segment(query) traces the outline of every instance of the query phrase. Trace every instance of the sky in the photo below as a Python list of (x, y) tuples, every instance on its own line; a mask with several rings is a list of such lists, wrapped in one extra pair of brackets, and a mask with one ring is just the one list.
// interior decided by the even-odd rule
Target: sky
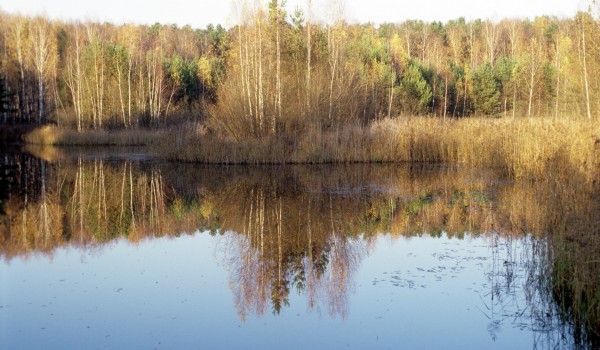
[[(42, 15), (55, 19), (105, 21), (117, 24), (126, 23), (149, 24), (158, 22), (165, 24), (190, 25), (195, 28), (204, 28), (208, 23), (219, 24), (229, 27), (235, 23), (233, 0), (105, 0), (99, 1), (77, 0), (1, 0), (0, 10), (10, 13), (18, 13), (28, 15)], [(445, 21), (463, 16), (468, 20), (478, 18), (496, 20), (507, 18), (533, 18), (540, 15), (551, 15), (559, 17), (571, 17), (579, 10), (586, 10), (587, 0), (365, 0), (345, 0), (345, 18), (351, 22), (374, 23), (393, 22), (398, 23), (408, 19), (420, 19), (426, 21)], [(326, 0), (312, 0), (314, 16), (324, 18)], [(287, 0), (288, 13), (297, 7), (305, 8), (307, 0)]]

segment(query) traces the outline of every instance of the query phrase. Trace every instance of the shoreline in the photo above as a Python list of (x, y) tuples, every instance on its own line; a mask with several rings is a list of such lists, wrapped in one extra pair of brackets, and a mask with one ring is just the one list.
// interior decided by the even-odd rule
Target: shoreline
[(557, 171), (570, 173), (574, 172), (590, 179), (596, 175), (599, 163), (597, 157), (600, 147), (596, 141), (600, 128), (586, 120), (526, 118), (513, 120), (504, 118), (469, 118), (444, 120), (428, 117), (412, 117), (408, 118), (384, 119), (365, 126), (349, 125), (332, 130), (308, 129), (298, 135), (277, 135), (236, 140), (201, 131), (197, 124), (185, 124), (165, 129), (96, 130), (80, 132), (49, 126), (38, 128), (25, 135), (24, 140), (27, 145), (43, 145), (90, 148), (105, 147), (140, 147), (164, 160), (207, 164), (270, 165), (297, 164), (410, 163), (443, 163), (497, 169), (513, 178), (539, 179)]

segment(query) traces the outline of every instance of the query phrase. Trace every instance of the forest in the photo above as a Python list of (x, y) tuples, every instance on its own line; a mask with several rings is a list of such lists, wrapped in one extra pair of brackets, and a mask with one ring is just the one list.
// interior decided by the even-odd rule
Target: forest
[(143, 127), (159, 128), (184, 122), (200, 122), (211, 130), (234, 139), (272, 135), (296, 135), (310, 128), (329, 130), (348, 124), (366, 125), (382, 118), (425, 115), (444, 119), (471, 116), (490, 116), (516, 118), (532, 116), (592, 119), (600, 112), (600, 26), (591, 11), (578, 13), (574, 18), (539, 17), (534, 19), (466, 20), (461, 18), (444, 23), (415, 20), (377, 25), (348, 23), (340, 3), (331, 1), (324, 11), (307, 10), (286, 8), (285, 2), (271, 0), (266, 7), (246, 2), (237, 7), (237, 24), (229, 28), (210, 25), (203, 29), (160, 24), (142, 25), (64, 21), (0, 13), (0, 114), (3, 123), (53, 124), (78, 131), (124, 129)]

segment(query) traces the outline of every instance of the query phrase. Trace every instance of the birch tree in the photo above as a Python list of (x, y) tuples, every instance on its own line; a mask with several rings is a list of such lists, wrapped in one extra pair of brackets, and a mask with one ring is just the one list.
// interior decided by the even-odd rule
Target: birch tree
[(82, 89), (83, 83), (83, 74), (81, 66), (82, 43), (79, 32), (79, 29), (76, 25), (74, 28), (75, 34), (72, 40), (69, 51), (67, 55), (67, 66), (65, 74), (65, 82), (70, 91), (74, 112), (75, 112), (77, 131), (81, 133), (83, 126), (83, 122), (82, 118), (83, 114), (83, 101), (82, 103), (83, 93)]
[(587, 52), (586, 31), (586, 17), (588, 17), (584, 15), (580, 15), (581, 35), (582, 48), (583, 64), (583, 75), (585, 91), (585, 95), (586, 115), (588, 120), (592, 120), (591, 119), (590, 96), (588, 74)]
[(533, 37), (530, 41), (529, 49), (527, 54), (526, 69), (525, 71), (526, 75), (525, 83), (527, 88), (528, 94), (528, 116), (532, 116), (532, 110), (534, 90), (535, 90), (538, 77), (541, 72), (541, 68), (543, 61), (543, 51), (542, 44), (537, 38)]
[(48, 22), (42, 18), (38, 18), (30, 23), (31, 43), (31, 58), (36, 74), (38, 89), (38, 115), (37, 122), (40, 124), (44, 122), (45, 113), (44, 104), (45, 82), (49, 72), (49, 67), (53, 66), (51, 61), (54, 48), (51, 37), (51, 28)]
[(24, 17), (17, 17), (11, 22), (9, 35), (14, 46), (14, 51), (16, 52), (19, 69), (18, 103), (18, 116), (19, 120), (24, 121), (26, 116), (29, 118), (29, 114), (27, 109), (27, 104), (25, 100), (27, 97), (26, 91), (25, 70), (25, 61), (24, 59), (27, 55), (27, 51), (26, 38), (28, 26)]

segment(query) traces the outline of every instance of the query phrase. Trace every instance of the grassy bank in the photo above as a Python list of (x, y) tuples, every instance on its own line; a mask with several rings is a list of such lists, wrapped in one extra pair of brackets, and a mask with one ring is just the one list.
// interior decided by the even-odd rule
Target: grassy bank
[(82, 133), (50, 127), (41, 128), (27, 135), (25, 139), (30, 143), (58, 145), (146, 145), (165, 158), (176, 161), (235, 164), (329, 163), (378, 162), (440, 162), (498, 169), (514, 178), (539, 178), (564, 168), (592, 177), (597, 166), (596, 158), (600, 148), (595, 142), (600, 132), (600, 128), (586, 120), (540, 119), (491, 119), (471, 118), (443, 121), (436, 118), (417, 117), (413, 118), (383, 119), (368, 126), (350, 125), (333, 130), (323, 131), (317, 128), (307, 130), (299, 136), (282, 135), (236, 140), (209, 133), (205, 129), (190, 125), (159, 131), (144, 130), (90, 131)]
[(82, 132), (77, 132), (76, 130), (59, 128), (52, 125), (48, 125), (36, 129), (26, 134), (23, 139), (27, 144), (62, 146), (148, 146), (157, 143), (167, 135), (166, 131), (142, 129), (125, 129), (106, 131), (108, 130), (89, 130)]

